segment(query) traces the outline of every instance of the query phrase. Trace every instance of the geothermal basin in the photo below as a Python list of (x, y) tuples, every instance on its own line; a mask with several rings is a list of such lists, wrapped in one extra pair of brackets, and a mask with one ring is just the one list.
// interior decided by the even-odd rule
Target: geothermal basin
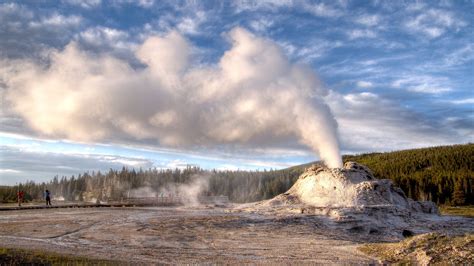
[(0, 217), (0, 246), (15, 247), (52, 251), (65, 254), (82, 255), (90, 257), (140, 263), (234, 263), (283, 262), (342, 263), (355, 262), (366, 263), (373, 260), (356, 250), (358, 242), (335, 231), (328, 231), (324, 225), (324, 221), (302, 216), (271, 216), (243, 213), (233, 213), (224, 208), (174, 208), (134, 208), (58, 209), (15, 211), (3, 212)]
[(430, 232), (457, 234), (474, 232), (474, 223), (469, 218), (439, 216), (436, 206), (430, 203), (412, 201), (388, 181), (375, 179), (367, 168), (351, 163), (340, 169), (332, 169), (312, 167), (304, 173), (290, 190), (270, 200), (247, 204), (211, 204), (188, 207), (130, 207), (16, 210), (0, 212), (0, 246), (50, 251), (66, 254), (131, 263), (296, 263), (321, 263), (325, 264), (372, 263), (376, 260), (358, 251), (357, 247), (368, 242), (398, 241), (404, 238), (404, 232), (415, 234)]

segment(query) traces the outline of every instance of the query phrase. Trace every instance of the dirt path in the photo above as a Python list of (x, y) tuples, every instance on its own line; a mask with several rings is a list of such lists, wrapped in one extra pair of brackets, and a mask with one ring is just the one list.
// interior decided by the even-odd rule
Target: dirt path
[(47, 250), (65, 254), (85, 255), (98, 258), (120, 260), (133, 262), (178, 263), (257, 263), (261, 262), (270, 263), (367, 263), (373, 260), (356, 250), (356, 242), (339, 237), (336, 233), (328, 231), (317, 218), (305, 217), (274, 217), (235, 213), (229, 213), (224, 209), (150, 208), (103, 208), (97, 209), (36, 210), (0, 212), (0, 246)]

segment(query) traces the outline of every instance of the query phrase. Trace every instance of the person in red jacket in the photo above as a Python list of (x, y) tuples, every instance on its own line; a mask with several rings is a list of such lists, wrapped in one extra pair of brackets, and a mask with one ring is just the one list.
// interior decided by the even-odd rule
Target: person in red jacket
[(18, 206), (21, 206), (22, 201), (23, 203), (24, 196), (24, 192), (19, 190), (18, 189), (17, 196), (18, 202)]

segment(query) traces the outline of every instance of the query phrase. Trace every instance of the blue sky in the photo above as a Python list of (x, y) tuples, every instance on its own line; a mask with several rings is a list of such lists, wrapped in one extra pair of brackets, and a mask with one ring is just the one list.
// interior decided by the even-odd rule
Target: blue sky
[[(317, 97), (306, 104), (318, 114), (324, 111), (319, 106), (327, 106), (336, 122), (342, 154), (392, 150), (469, 142), (473, 141), (474, 117), (473, 66), (474, 56), (473, 1), (263, 1), (133, 1), (67, 0), (61, 1), (0, 1), (0, 94), (2, 101), (0, 116), (0, 184), (13, 184), (27, 180), (45, 181), (56, 175), (72, 175), (88, 170), (104, 170), (123, 167), (182, 167), (189, 164), (207, 168), (230, 169), (258, 169), (281, 168), (318, 159), (317, 153), (288, 128), (279, 133), (278, 120), (263, 117), (282, 117), (281, 127), (293, 125), (285, 121), (284, 108), (275, 108), (282, 102), (266, 98), (275, 84), (270, 81), (257, 80), (246, 93), (258, 101), (256, 111), (236, 119), (234, 124), (226, 122), (236, 113), (210, 118), (216, 129), (193, 124), (194, 113), (208, 114), (234, 102), (221, 95), (209, 104), (184, 103), (179, 107), (163, 94), (149, 94), (153, 87), (128, 92), (152, 77), (142, 78), (151, 64), (143, 58), (170, 60), (166, 67), (181, 61), (180, 44), (190, 55), (177, 79), (183, 88), (178, 104), (191, 87), (184, 85), (190, 79), (207, 84), (206, 76), (218, 76), (228, 54), (235, 50), (240, 38), (250, 38), (250, 44), (264, 46), (259, 52), (272, 51), (285, 67), (304, 66), (312, 72), (308, 78), (318, 89), (301, 98)], [(152, 39), (163, 45), (163, 40), (174, 40), (170, 51), (160, 48), (158, 57), (143, 46)], [(158, 107), (161, 115), (141, 121), (148, 109), (129, 115), (138, 106), (167, 106), (166, 112)], [(87, 73), (75, 82), (64, 80), (63, 71), (72, 69), (81, 73), (82, 65)], [(100, 109), (95, 110), (99, 90), (107, 90), (110, 97)], [(271, 68), (259, 66), (260, 76), (277, 78)], [(66, 109), (51, 107), (62, 104), (75, 107), (70, 115)], [(222, 131), (235, 130), (236, 137), (222, 136)], [(181, 116), (190, 117), (180, 124), (173, 125)], [(101, 72), (100, 82), (94, 82), (93, 74)], [(117, 81), (125, 73), (134, 77)], [(236, 92), (231, 96), (245, 98), (241, 93)], [(238, 74), (246, 69), (234, 68)], [(129, 103), (134, 109), (122, 107)], [(181, 110), (189, 108), (191, 114)]]

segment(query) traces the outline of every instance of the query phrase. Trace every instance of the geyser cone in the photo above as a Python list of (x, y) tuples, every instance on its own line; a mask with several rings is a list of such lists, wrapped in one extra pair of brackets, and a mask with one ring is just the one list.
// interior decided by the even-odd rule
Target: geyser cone
[(325, 229), (345, 236), (355, 236), (359, 239), (369, 239), (373, 241), (388, 240), (392, 241), (404, 238), (408, 234), (414, 234), (436, 230), (444, 230), (448, 228), (472, 228), (471, 222), (460, 219), (455, 222), (451, 218), (440, 216), (436, 205), (429, 201), (420, 202), (407, 198), (401, 189), (394, 186), (390, 180), (380, 180), (375, 178), (369, 168), (354, 162), (346, 162), (342, 168), (329, 168), (314, 165), (305, 171), (288, 191), (268, 200), (242, 206), (237, 211), (244, 211), (291, 217), (287, 220), (301, 222)]
[(294, 185), (285, 193), (281, 194), (269, 201), (269, 205), (274, 205), (301, 204), (316, 207), (342, 207), (349, 208), (354, 207), (389, 206), (410, 211), (414, 211), (432, 213), (438, 213), (436, 205), (432, 202), (416, 202), (406, 197), (403, 191), (399, 188), (394, 186), (391, 180), (380, 180), (375, 178), (370, 169), (363, 165), (353, 162), (346, 162), (343, 168), (330, 168), (315, 166), (310, 167), (302, 174)]

